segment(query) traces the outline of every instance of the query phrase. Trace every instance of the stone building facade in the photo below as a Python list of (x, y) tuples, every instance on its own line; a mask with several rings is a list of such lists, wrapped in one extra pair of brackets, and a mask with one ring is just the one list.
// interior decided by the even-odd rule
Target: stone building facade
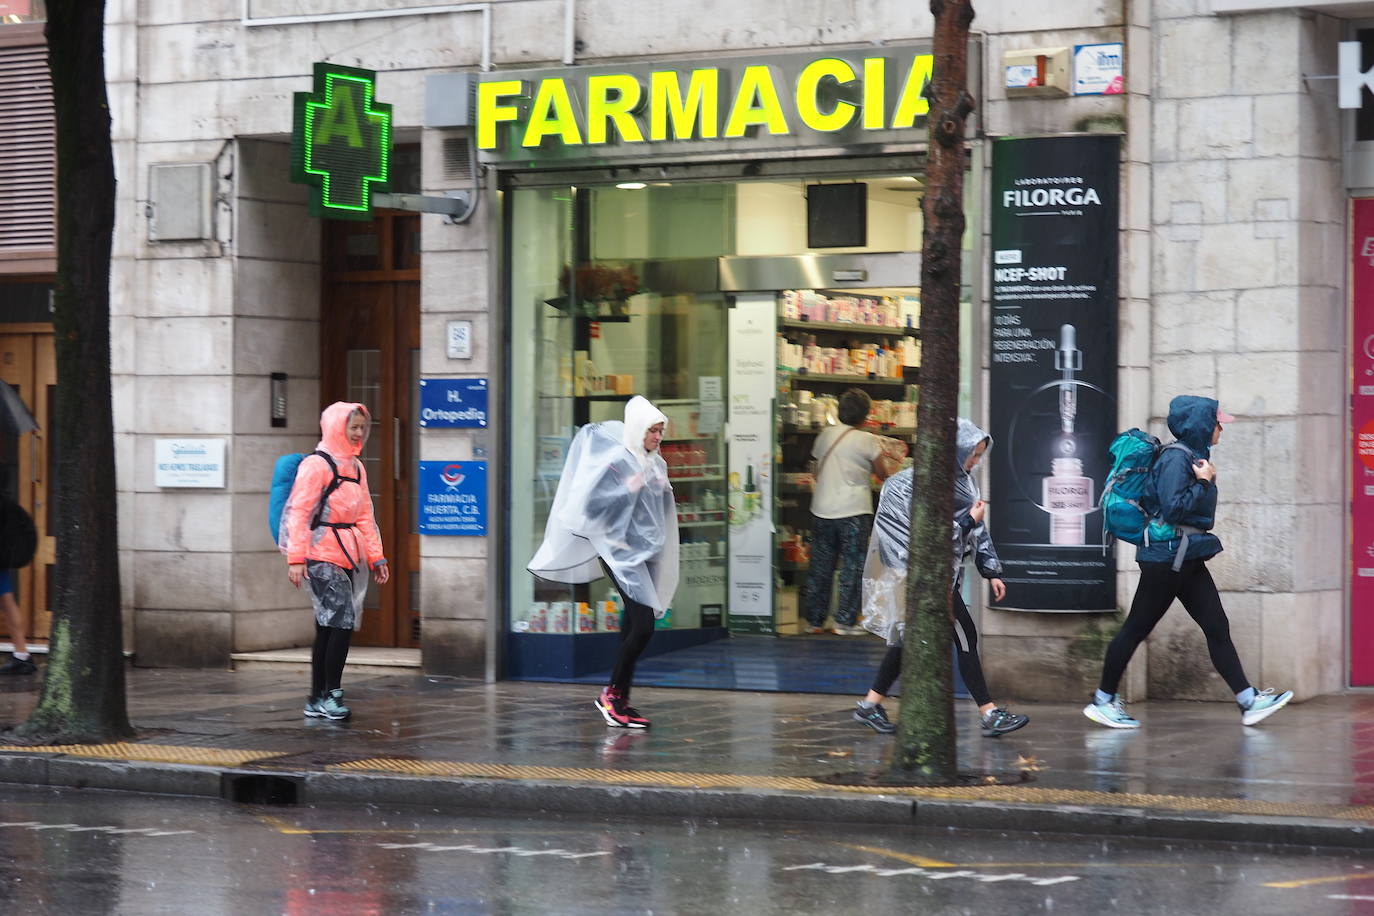
[[(426, 78), (440, 73), (754, 55), (930, 40), (926, 6), (894, 0), (623, 4), (602, 0), (493, 0), (419, 14), (406, 2), (333, 4), (243, 0), (144, 3), (109, 0), (107, 66), (119, 185), (111, 300), (122, 565), (130, 644), (139, 665), (223, 666), (233, 653), (308, 644), (312, 627), (264, 530), (267, 482), (276, 455), (314, 446), (322, 387), (323, 288), (329, 284), (321, 222), (307, 213), (303, 189), (288, 180), (292, 93), (309, 90), (311, 63), (324, 60), (378, 71), (377, 96), (393, 105), (396, 142), (418, 148), (418, 191), (438, 195), (459, 183), (451, 153), (463, 131), (425, 127)], [(1121, 131), (1120, 424), (1162, 426), (1170, 396), (1185, 391), (1215, 396), (1236, 417), (1218, 459), (1225, 488), (1219, 528), (1228, 549), (1211, 564), (1254, 683), (1293, 688), (1302, 699), (1347, 686), (1347, 441), (1346, 124), (1333, 81), (1306, 78), (1336, 72), (1337, 43), (1351, 36), (1353, 3), (1280, 5), (1257, 0), (1064, 0), (1051, 4), (982, 4), (974, 26), (983, 72), (970, 215), (985, 238), (989, 138)], [(504, 258), (498, 179), (488, 172), (482, 210), (462, 226), (428, 214), (419, 218), (418, 376), (492, 378), (493, 431), (415, 430), (413, 460), (487, 458), (498, 475), (509, 441), (500, 385), (508, 350), (502, 307)], [(502, 677), (506, 552), (499, 521), (488, 538), (417, 537), (414, 595), (423, 667), (432, 673)], [(1114, 621), (1101, 615), (985, 612), (984, 652), (997, 696), (1075, 700), (1092, 687)], [(1004, 51), (1115, 41), (1125, 45), (1125, 94), (1008, 99), (1001, 76)], [(1134, 696), (1222, 699), (1227, 696), (1187, 615), (1172, 613), (1132, 664), (1128, 689)], [(219, 437), (229, 442), (228, 481), (224, 489), (179, 491), (154, 485), (154, 441), (169, 437)], [(155, 164), (207, 163), (206, 229), (192, 240), (157, 240), (158, 208), (175, 206), (151, 185)], [(472, 321), (474, 354), (459, 364), (445, 354), (445, 326), (452, 320)], [(286, 372), (287, 426), (271, 425), (271, 373)], [(1121, 560), (1118, 589), (1123, 608), (1135, 586), (1134, 564)]]

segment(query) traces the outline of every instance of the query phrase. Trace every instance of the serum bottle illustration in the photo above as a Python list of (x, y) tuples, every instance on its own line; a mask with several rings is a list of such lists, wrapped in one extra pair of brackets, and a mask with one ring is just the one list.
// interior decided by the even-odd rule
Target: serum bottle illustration
[(1054, 442), (1050, 476), (1044, 479), (1042, 505), (1050, 515), (1050, 545), (1080, 546), (1085, 544), (1086, 516), (1094, 507), (1094, 485), (1092, 480), (1084, 475), (1082, 460), (1077, 457), (1076, 425), (1077, 403), (1077, 386), (1073, 384), (1075, 374), (1082, 370), (1082, 353), (1076, 346), (1076, 329), (1072, 324), (1061, 325), (1059, 347), (1056, 351), (1055, 368), (1061, 372), (1059, 399), (1060, 431)]

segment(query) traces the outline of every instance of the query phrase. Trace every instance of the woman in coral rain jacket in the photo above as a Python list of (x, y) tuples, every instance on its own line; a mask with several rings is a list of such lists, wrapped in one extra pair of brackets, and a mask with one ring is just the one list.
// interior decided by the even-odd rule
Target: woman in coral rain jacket
[(299, 589), (302, 579), (308, 577), (317, 627), (312, 656), (312, 690), (304, 709), (305, 716), (341, 720), (352, 714), (342, 702), (341, 678), (353, 631), (360, 626), (369, 568), (379, 586), (389, 581), (389, 571), (376, 524), (361, 453), (369, 431), (370, 417), (362, 403), (335, 402), (321, 413), (322, 438), (316, 449), (332, 457), (335, 467), (317, 453), (303, 458), (283, 514), (289, 580)]

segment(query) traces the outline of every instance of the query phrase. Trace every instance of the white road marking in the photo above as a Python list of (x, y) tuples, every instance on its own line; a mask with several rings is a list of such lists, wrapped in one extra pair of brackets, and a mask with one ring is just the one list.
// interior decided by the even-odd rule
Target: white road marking
[(1374, 901), (1374, 896), (1364, 895), (1366, 896), (1354, 895), (1340, 895), (1334, 894), (1332, 895), (1328, 895), (1328, 899), (1337, 900), (1360, 901)]
[(433, 852), (465, 852), (478, 855), (505, 854), (522, 857), (547, 856), (570, 860), (611, 855), (610, 851), (601, 851), (577, 853), (559, 848), (551, 849), (527, 849), (520, 847), (483, 847), (470, 844), (452, 845), (442, 845), (426, 842), (416, 843), (384, 843), (376, 844), (378, 848), (391, 850), (412, 849)]
[(914, 867), (895, 869), (879, 868), (872, 865), (858, 865), (840, 866), (816, 862), (808, 864), (785, 867), (783, 871), (812, 870), (834, 875), (838, 874), (865, 873), (880, 877), (913, 876), (933, 881), (961, 878), (973, 880), (983, 883), (1022, 882), (1038, 887), (1049, 886), (1081, 880), (1080, 876), (1062, 876), (1047, 878), (1038, 878), (1018, 873), (1007, 874), (1003, 873), (988, 874), (966, 869), (949, 870)]
[(112, 826), (83, 826), (71, 823), (55, 824), (44, 824), (34, 821), (24, 822), (0, 822), (0, 828), (15, 828), (39, 831), (55, 830), (71, 833), (103, 833), (109, 835), (140, 835), (156, 837), (195, 834), (194, 830), (164, 830), (156, 828), (123, 828)]

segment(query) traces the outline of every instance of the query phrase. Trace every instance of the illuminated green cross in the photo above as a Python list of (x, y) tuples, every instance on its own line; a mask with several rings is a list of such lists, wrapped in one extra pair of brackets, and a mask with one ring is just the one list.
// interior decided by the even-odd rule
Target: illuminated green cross
[(376, 72), (326, 63), (314, 64), (314, 92), (294, 94), (294, 117), (292, 139), (292, 180), (314, 186), (309, 195), (309, 210), (314, 216), (370, 220), (372, 192), (387, 191), (391, 149), (391, 105), (374, 102)]

